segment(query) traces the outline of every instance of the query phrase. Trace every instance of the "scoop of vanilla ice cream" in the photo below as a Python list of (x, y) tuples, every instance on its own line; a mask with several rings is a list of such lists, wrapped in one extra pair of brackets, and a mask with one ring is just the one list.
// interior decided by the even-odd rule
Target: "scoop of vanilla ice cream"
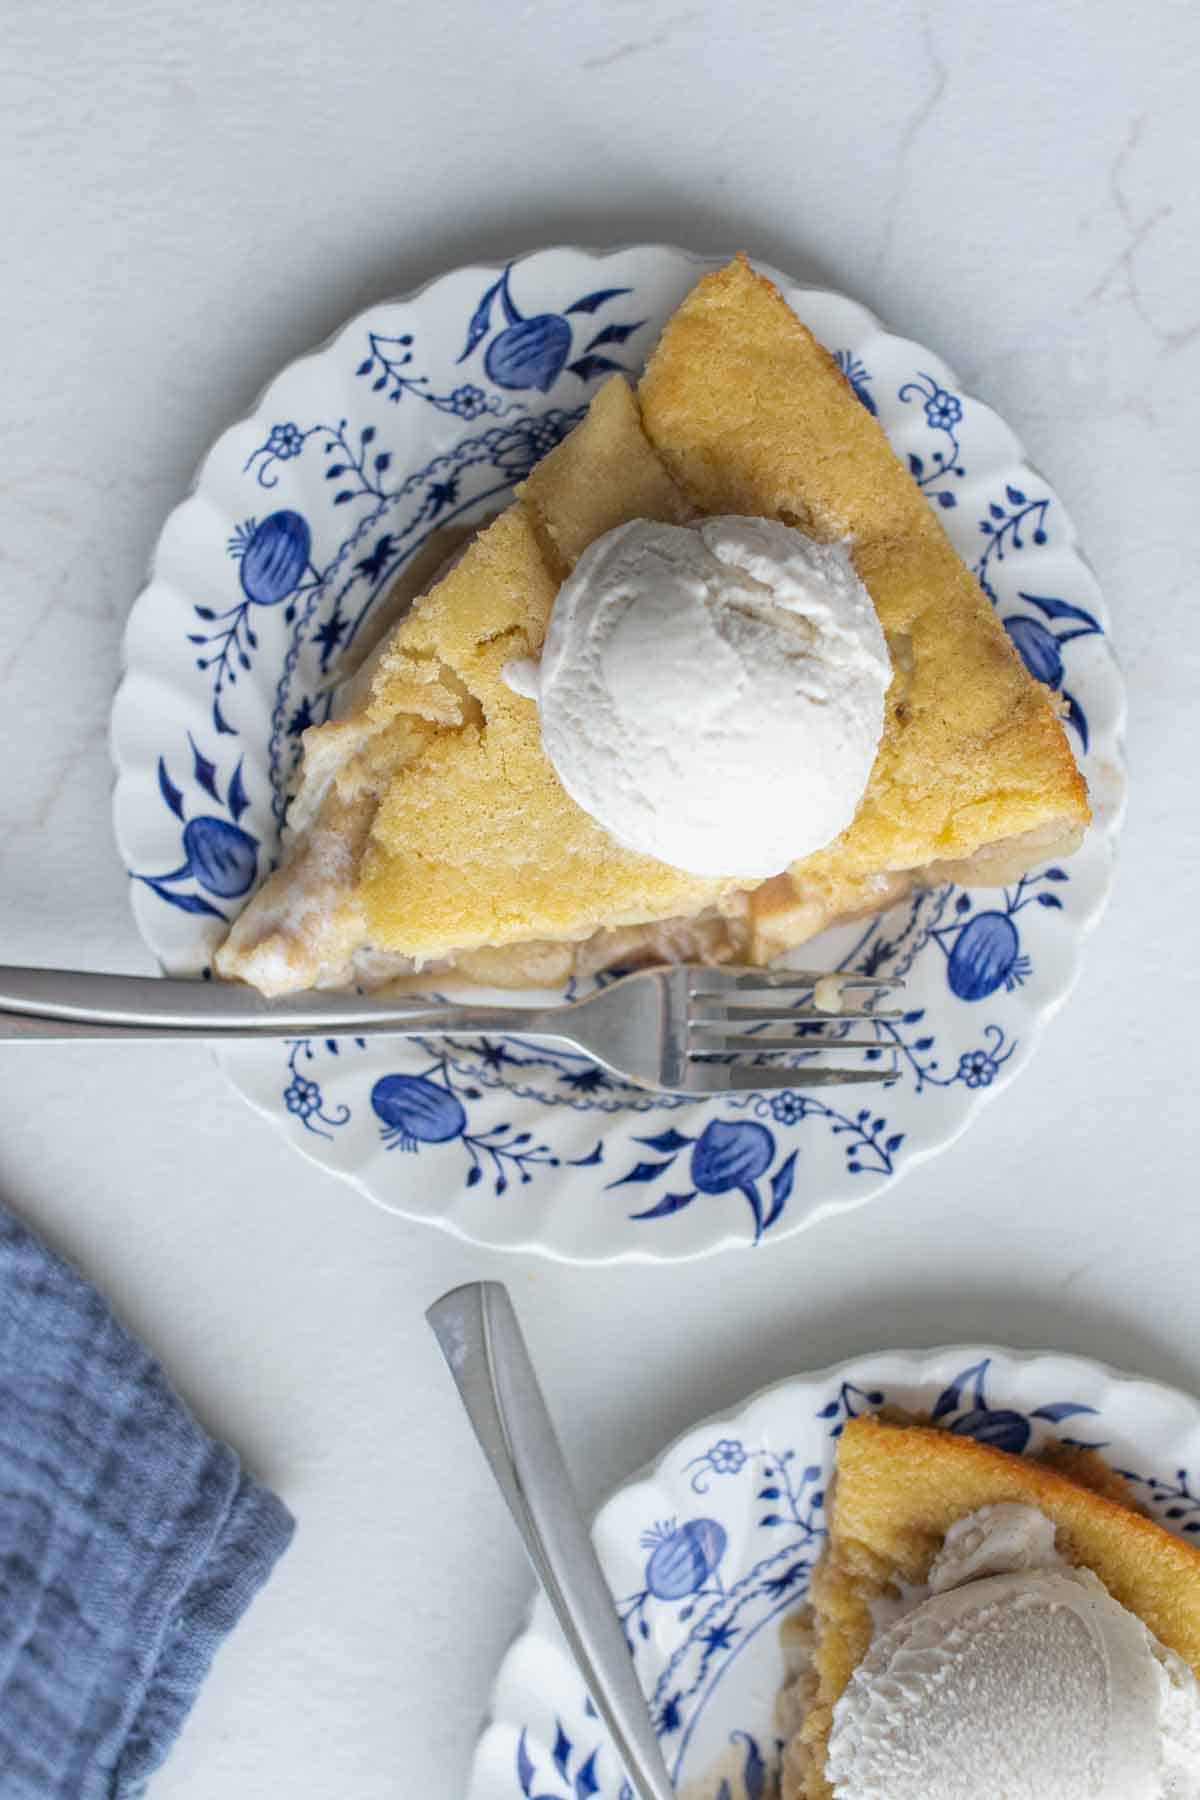
[(930, 1568), (928, 1585), (931, 1592), (940, 1593), (985, 1576), (1016, 1573), (1035, 1568), (1069, 1567), (1057, 1550), (1055, 1524), (1035, 1507), (1014, 1503), (990, 1504), (955, 1522), (947, 1532), (942, 1545)]
[(589, 547), (555, 598), (540, 664), (510, 665), (509, 684), (539, 703), (543, 746), (566, 791), (621, 845), (698, 875), (765, 879), (830, 841), (850, 823), (868, 780), (881, 735), (890, 661), (875, 609), (843, 545), (821, 545), (789, 526), (759, 518), (713, 517), (689, 528), (638, 520), (608, 532)]
[(1068, 1566), (1054, 1549), (1054, 1525), (1034, 1508), (1006, 1505), (984, 1508), (953, 1527), (931, 1571), (928, 1598), (910, 1591), (910, 1610), (880, 1632), (835, 1708), (826, 1772), (837, 1800), (1197, 1800), (1200, 1795), (1200, 1688), (1190, 1668), (1171, 1652), (1089, 1572)]

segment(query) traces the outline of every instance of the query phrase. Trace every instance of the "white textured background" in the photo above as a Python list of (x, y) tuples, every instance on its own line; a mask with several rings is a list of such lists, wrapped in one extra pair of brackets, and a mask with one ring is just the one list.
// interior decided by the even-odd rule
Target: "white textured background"
[(890, 0), (558, 2), (174, 0), (0, 4), (0, 356), (0, 950), (5, 960), (143, 968), (111, 839), (105, 730), (122, 624), (160, 523), (210, 442), (279, 367), (362, 307), (458, 263), (561, 241), (667, 240), (706, 251), (744, 247), (787, 270), (852, 292), (898, 330), (934, 347), (1008, 419), (1061, 493), (1106, 588), (1131, 694), (1132, 800), (1116, 896), (1074, 997), (1027, 1076), (957, 1146), (878, 1205), (771, 1250), (674, 1270), (573, 1271), (492, 1257), (383, 1215), (302, 1161), (233, 1098), (201, 1050), (0, 1049), (0, 1181), (7, 1196), (106, 1287), (210, 1426), (226, 1435), (300, 1516), (295, 1546), (217, 1663), (156, 1800), (458, 1796), (491, 1677), (529, 1588), (518, 1550), (449, 1394), (420, 1313), (450, 1283), (489, 1272), (512, 1282), (587, 1498), (594, 1500), (680, 1428), (768, 1379), (865, 1348), (981, 1338), (1088, 1353), (1188, 1387), (1200, 1385), (1196, 921), (1200, 911), (1200, 811), (1189, 705), (1200, 691), (1200, 602), (1195, 571), (1200, 433), (1200, 13), (1190, 0), (966, 0), (923, 8)]

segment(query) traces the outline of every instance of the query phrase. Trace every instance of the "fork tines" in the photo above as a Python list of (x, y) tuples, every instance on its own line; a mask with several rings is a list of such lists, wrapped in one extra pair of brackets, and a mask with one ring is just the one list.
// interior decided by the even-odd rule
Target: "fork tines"
[[(715, 1089), (744, 1082), (747, 1062), (752, 1061), (754, 1082), (764, 1087), (820, 1085), (894, 1079), (894, 1044), (885, 1031), (855, 1036), (837, 1035), (837, 1027), (888, 1021), (902, 1016), (898, 1011), (877, 1009), (875, 1002), (904, 984), (896, 979), (868, 976), (851, 971), (818, 972), (715, 967), (689, 971), (687, 1053), (693, 1079)], [(806, 1060), (828, 1052), (862, 1053), (886, 1057), (886, 1066), (835, 1068)], [(786, 1055), (807, 1059), (787, 1068), (760, 1065), (759, 1058)], [(858, 1006), (843, 1004), (842, 994), (854, 989)]]
[(870, 976), (853, 971), (810, 971), (713, 965), (692, 967), (689, 971), (689, 989), (694, 994), (726, 991), (730, 989), (754, 989), (795, 990), (814, 989), (823, 982), (835, 982), (842, 989), (851, 987), (880, 990), (904, 986), (901, 978)]
[[(796, 1024), (801, 1030), (859, 1020), (889, 1020), (902, 1016), (898, 1010), (880, 1010), (872, 1003), (889, 991), (903, 986), (902, 980), (862, 975), (852, 971), (817, 972), (713, 967), (689, 972), (688, 1014), (691, 1025), (737, 1024), (741, 1025)], [(848, 990), (862, 991), (866, 1004), (856, 1007), (843, 1004), (842, 995)], [(878, 1047), (875, 1040), (865, 1047)]]

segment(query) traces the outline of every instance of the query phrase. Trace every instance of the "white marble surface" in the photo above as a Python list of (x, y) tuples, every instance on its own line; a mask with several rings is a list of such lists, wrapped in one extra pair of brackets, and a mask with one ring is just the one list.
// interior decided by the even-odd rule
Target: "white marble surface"
[(737, 247), (860, 296), (895, 328), (935, 347), (1008, 418), (1061, 492), (1106, 588), (1131, 693), (1132, 800), (1116, 894), (1075, 995), (1027, 1076), (955, 1147), (875, 1207), (763, 1252), (692, 1267), (574, 1271), (488, 1255), (379, 1213), (297, 1157), (231, 1095), (202, 1050), (0, 1050), (0, 1183), (6, 1196), (107, 1288), (203, 1417), (284, 1494), (300, 1519), (295, 1545), (221, 1657), (155, 1793), (162, 1800), (459, 1795), (492, 1672), (530, 1586), (513, 1537), (452, 1402), (421, 1309), (455, 1280), (496, 1273), (512, 1283), (586, 1496), (594, 1500), (674, 1432), (768, 1379), (865, 1348), (980, 1338), (1087, 1353), (1189, 1387), (1200, 1385), (1196, 1112), (1200, 815), (1190, 703), (1200, 691), (1200, 612), (1193, 569), (1200, 431), (1200, 242), (1195, 205), (1200, 14), (1184, 0), (929, 5), (789, 0), (621, 0), (569, 10), (548, 0), (447, 4), (138, 0), (36, 7), (6, 0), (0, 79), (0, 216), (5, 220), (0, 508), (0, 928), (5, 959), (144, 968), (110, 834), (106, 724), (122, 623), (160, 522), (210, 441), (278, 367), (362, 306), (458, 262), (557, 241), (663, 239), (707, 250)]

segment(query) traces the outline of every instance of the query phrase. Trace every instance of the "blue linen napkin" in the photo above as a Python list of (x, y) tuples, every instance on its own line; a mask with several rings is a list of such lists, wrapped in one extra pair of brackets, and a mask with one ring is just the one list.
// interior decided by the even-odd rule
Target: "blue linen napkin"
[(115, 1320), (101, 1296), (0, 1207), (0, 1793), (4, 1800), (126, 1800), (142, 1794), (176, 1738), (217, 1650), (291, 1539), (294, 1521), (279, 1500), (244, 1473), (232, 1449), (209, 1438), (189, 1415), (148, 1352)]

